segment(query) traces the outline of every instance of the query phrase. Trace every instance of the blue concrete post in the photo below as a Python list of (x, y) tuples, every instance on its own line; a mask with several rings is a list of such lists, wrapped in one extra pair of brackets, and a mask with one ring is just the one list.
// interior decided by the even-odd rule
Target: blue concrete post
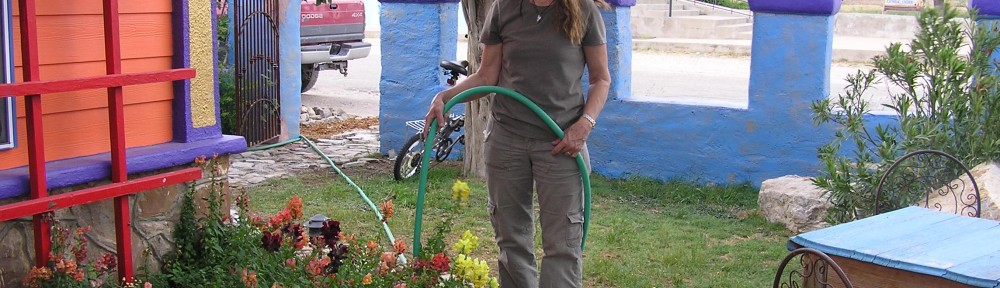
[[(835, 15), (841, 6), (841, 0), (815, 0), (807, 1), (785, 0), (753, 0), (748, 3), (754, 12), (754, 23), (751, 54), (751, 71), (749, 87), (749, 107), (752, 113), (769, 117), (783, 116), (803, 125), (811, 125), (809, 119), (809, 103), (829, 97), (830, 91), (830, 72)], [(772, 105), (775, 103), (797, 103), (801, 106)]]
[(382, 73), (379, 86), (380, 92), (380, 152), (387, 153), (391, 150), (397, 150), (415, 131), (406, 128), (404, 123), (410, 120), (423, 119), (432, 97), (444, 88), (446, 78), (438, 64), (443, 60), (456, 60), (458, 32), (457, 33), (458, 0), (387, 0), (382, 2), (380, 14), (381, 27), (380, 36)]
[(753, 170), (767, 167), (773, 171), (760, 170), (760, 174), (771, 174), (789, 167), (799, 167), (795, 173), (810, 174), (818, 169), (816, 149), (829, 141), (833, 134), (813, 124), (810, 104), (830, 96), (830, 73), (835, 17), (841, 6), (841, 0), (814, 0), (808, 1), (786, 0), (751, 0), (749, 4), (754, 16), (747, 118), (738, 148), (749, 161), (741, 169)]
[(301, 3), (297, 1), (286, 1), (286, 7), (282, 7), (279, 11), (283, 16), (279, 18), (279, 48), (280, 70), (280, 113), (282, 120), (282, 128), (280, 140), (296, 139), (300, 136), (301, 88), (301, 61), (300, 24)]
[(628, 99), (631, 93), (632, 49), (632, 36), (630, 15), (632, 6), (636, 4), (636, 0), (612, 0), (608, 3), (612, 6), (610, 10), (602, 11), (602, 16), (605, 23), (608, 54), (608, 59), (609, 71), (612, 79), (611, 88), (609, 92), (609, 99)]

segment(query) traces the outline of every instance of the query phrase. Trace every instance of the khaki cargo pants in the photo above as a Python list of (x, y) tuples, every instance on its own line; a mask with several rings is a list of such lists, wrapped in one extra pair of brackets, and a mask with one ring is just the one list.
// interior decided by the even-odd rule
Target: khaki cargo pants
[[(576, 159), (563, 155), (551, 155), (552, 145), (550, 141), (540, 141), (516, 135), (496, 126), (488, 128), (485, 147), (489, 196), (488, 208), (500, 251), (498, 262), (500, 288), (525, 288), (582, 287), (582, 259), (581, 242), (583, 225), (583, 190), (580, 172)], [(537, 191), (544, 254), (539, 277), (534, 254), (534, 230), (533, 191)], [(581, 153), (589, 166), (589, 156), (585, 147)]]

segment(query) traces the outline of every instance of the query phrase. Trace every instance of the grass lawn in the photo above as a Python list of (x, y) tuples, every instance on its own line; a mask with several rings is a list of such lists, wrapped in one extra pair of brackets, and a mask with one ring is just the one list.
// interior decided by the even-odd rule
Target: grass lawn
[[(790, 233), (780, 225), (770, 224), (756, 213), (757, 190), (746, 185), (697, 187), (681, 183), (666, 183), (641, 179), (616, 180), (595, 176), (593, 180), (593, 213), (585, 251), (584, 276), (585, 287), (770, 287), (777, 264), (788, 253), (784, 245)], [(354, 189), (332, 170), (272, 181), (247, 190), (254, 209), (266, 214), (272, 214), (282, 209), (289, 198), (297, 194), (303, 199), (305, 217), (319, 213), (341, 222), (345, 233), (353, 233), (360, 239), (385, 238), (379, 221)], [(487, 194), (482, 180), (461, 178), (459, 163), (447, 162), (431, 169), (425, 206), (422, 239), (428, 238), (446, 211), (441, 204), (452, 200), (450, 187), (455, 179), (467, 180), (471, 188), (469, 201), (454, 224), (447, 240), (449, 247), (467, 229), (480, 237), (480, 247), (473, 256), (490, 262), (494, 276), (497, 250), (492, 241), (492, 233), (485, 207)], [(395, 237), (412, 244), (417, 181), (395, 182), (391, 175), (391, 165), (385, 160), (378, 163), (343, 170), (376, 204), (394, 196), (395, 216), (388, 222)], [(542, 255), (539, 246), (536, 255)]]

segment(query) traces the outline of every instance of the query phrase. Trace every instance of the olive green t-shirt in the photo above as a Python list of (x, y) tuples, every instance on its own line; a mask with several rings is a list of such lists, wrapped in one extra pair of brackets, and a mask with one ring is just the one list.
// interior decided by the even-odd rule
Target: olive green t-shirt
[[(480, 38), (482, 43), (487, 45), (502, 44), (502, 59), (498, 85), (519, 92), (531, 100), (550, 116), (562, 129), (566, 129), (581, 116), (585, 101), (582, 92), (582, 80), (585, 64), (583, 47), (605, 44), (605, 26), (598, 7), (592, 0), (568, 0), (580, 2), (585, 28), (582, 45), (573, 44), (562, 30), (557, 19), (561, 6), (557, 0), (551, 6), (537, 7), (528, 0), (495, 0), (485, 21)], [(514, 134), (538, 140), (554, 140), (559, 138), (530, 109), (509, 97), (499, 96), (493, 98), (492, 115), (496, 125)]]

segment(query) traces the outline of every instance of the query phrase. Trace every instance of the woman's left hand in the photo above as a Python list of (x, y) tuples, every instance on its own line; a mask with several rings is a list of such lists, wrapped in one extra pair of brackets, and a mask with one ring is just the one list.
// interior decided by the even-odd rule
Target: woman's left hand
[(591, 132), (592, 128), (590, 124), (587, 120), (581, 118), (564, 131), (564, 138), (552, 142), (553, 146), (552, 155), (562, 154), (566, 156), (575, 158), (583, 148), (586, 140)]

